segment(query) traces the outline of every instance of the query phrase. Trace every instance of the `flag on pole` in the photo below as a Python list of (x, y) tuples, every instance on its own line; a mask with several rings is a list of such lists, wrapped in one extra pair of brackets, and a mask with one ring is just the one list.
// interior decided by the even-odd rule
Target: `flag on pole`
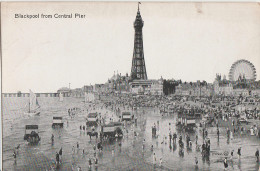
[(138, 2), (138, 12), (139, 10), (139, 4), (141, 4), (141, 2)]

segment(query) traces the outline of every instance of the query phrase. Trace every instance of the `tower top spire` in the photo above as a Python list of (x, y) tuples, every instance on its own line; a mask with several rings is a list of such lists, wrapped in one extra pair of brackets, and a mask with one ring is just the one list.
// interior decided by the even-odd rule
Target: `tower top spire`
[(138, 9), (136, 17), (134, 24), (134, 27), (139, 29), (143, 27), (143, 22), (140, 12), (139, 4), (141, 4), (141, 2), (138, 2)]

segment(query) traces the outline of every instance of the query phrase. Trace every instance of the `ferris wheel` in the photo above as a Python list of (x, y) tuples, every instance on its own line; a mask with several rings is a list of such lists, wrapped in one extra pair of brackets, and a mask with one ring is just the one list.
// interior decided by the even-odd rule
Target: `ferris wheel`
[(237, 81), (239, 77), (245, 77), (245, 79), (250, 80), (256, 81), (256, 70), (253, 64), (247, 60), (241, 59), (243, 60), (239, 60), (232, 64), (231, 68), (229, 72), (229, 80), (232, 81)]

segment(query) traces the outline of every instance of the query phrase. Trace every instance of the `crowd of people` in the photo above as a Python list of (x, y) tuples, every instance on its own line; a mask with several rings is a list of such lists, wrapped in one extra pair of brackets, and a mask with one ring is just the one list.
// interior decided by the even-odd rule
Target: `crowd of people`
[[(208, 136), (208, 127), (216, 127), (216, 133), (219, 142), (220, 129), (226, 128), (227, 142), (228, 144), (230, 140), (233, 140), (235, 135), (251, 134), (249, 135), (253, 136), (260, 137), (259, 132), (260, 134), (258, 122), (254, 123), (255, 124), (242, 123), (240, 119), (242, 115), (249, 119), (253, 119), (252, 122), (260, 120), (259, 112), (259, 108), (257, 108), (257, 98), (256, 101), (256, 105), (251, 109), (244, 108), (244, 110), (235, 107), (245, 104), (249, 99), (242, 97), (237, 98), (233, 97), (221, 97), (213, 99), (211, 98), (196, 99), (191, 97), (184, 98), (182, 97), (172, 97), (172, 99), (164, 97), (160, 97), (159, 99), (153, 98), (148, 97), (150, 96), (143, 96), (139, 97), (131, 97), (124, 98), (119, 98), (120, 104), (126, 105), (133, 109), (136, 107), (149, 107), (150, 104), (154, 104), (153, 108), (154, 107), (161, 109), (163, 108), (164, 110), (159, 110), (165, 114), (165, 107), (167, 109), (174, 108), (175, 111), (171, 113), (173, 114), (178, 111), (182, 111), (186, 108), (192, 109), (188, 111), (193, 114), (200, 113), (202, 118), (206, 115), (209, 116), (204, 123), (199, 125), (202, 127), (202, 132), (203, 142), (201, 146), (201, 153), (203, 157), (209, 156), (211, 152), (210, 149), (210, 139)], [(224, 154), (230, 156), (230, 158), (226, 157), (223, 162), (224, 164), (224, 168), (228, 168), (228, 162), (233, 160), (234, 149), (228, 154)], [(175, 133), (173, 134), (169, 133), (169, 142), (171, 147), (171, 143), (176, 144), (177, 134)], [(182, 136), (180, 134), (179, 138), (180, 156), (183, 154), (182, 149), (184, 148), (184, 144), (182, 140)], [(189, 135), (187, 132), (186, 139), (187, 148), (191, 148), (192, 144), (189, 137)], [(156, 125), (155, 122), (152, 128), (152, 136), (157, 138), (156, 131)], [(200, 152), (200, 146), (198, 143), (198, 135), (196, 135), (196, 150)], [(255, 152), (256, 161), (259, 162), (259, 151), (257, 148)], [(241, 153), (242, 146), (237, 149), (237, 154), (240, 159)], [(157, 158), (155, 153), (153, 153), (153, 161), (155, 162)], [(198, 159), (196, 156), (195, 160), (195, 164), (198, 165)], [(166, 110), (167, 115), (171, 115), (170, 110)], [(191, 100), (192, 104), (188, 104)], [(153, 149), (153, 144), (150, 148)], [(160, 165), (162, 163), (160, 158)]]

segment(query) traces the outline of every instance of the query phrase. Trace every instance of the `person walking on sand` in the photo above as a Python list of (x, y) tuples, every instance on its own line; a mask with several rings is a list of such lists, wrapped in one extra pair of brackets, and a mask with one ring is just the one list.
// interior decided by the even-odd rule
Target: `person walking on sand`
[(257, 149), (255, 153), (256, 161), (257, 162), (259, 162), (259, 149)]
[(54, 135), (52, 133), (51, 140), (53, 144), (54, 141)]
[(14, 150), (13, 156), (16, 161), (16, 152)]
[(173, 142), (176, 143), (177, 135), (175, 132), (173, 135)]
[(89, 170), (91, 168), (92, 162), (90, 157), (88, 161), (89, 163)]
[(224, 162), (224, 170), (226, 170), (228, 168), (227, 157), (225, 157)]
[(231, 155), (230, 159), (232, 160), (233, 158), (234, 150), (231, 151)]
[(196, 167), (198, 164), (198, 159), (199, 158), (195, 157), (195, 161)]
[(98, 159), (96, 157), (94, 161), (95, 163), (95, 168), (99, 167), (98, 166)]
[(73, 155), (75, 153), (75, 149), (73, 145), (72, 150)]
[(162, 167), (162, 164), (163, 162), (161, 157), (160, 160), (159, 166)]
[(218, 139), (219, 141), (219, 134), (220, 136), (219, 128), (217, 128), (217, 133)]
[(60, 150), (59, 149), (60, 160), (62, 160), (62, 146)]
[(156, 162), (156, 156), (154, 152), (153, 157), (153, 163), (155, 166)]
[(58, 167), (59, 161), (59, 155), (56, 151), (56, 164)]
[(112, 157), (114, 157), (114, 149), (112, 149)]
[(241, 155), (241, 147), (239, 147), (238, 150), (237, 155), (238, 153), (239, 159)]

